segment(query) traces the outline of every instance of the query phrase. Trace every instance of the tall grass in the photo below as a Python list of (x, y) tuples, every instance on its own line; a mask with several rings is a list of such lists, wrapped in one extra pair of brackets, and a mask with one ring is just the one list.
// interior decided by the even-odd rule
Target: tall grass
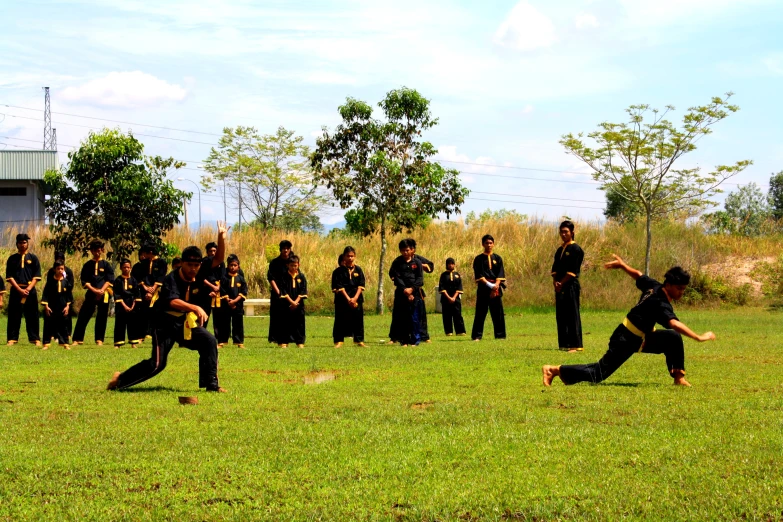
[[(505, 300), (506, 306), (551, 307), (553, 300), (550, 272), (553, 255), (560, 242), (555, 224), (536, 219), (520, 222), (514, 218), (466, 225), (461, 222), (434, 223), (412, 234), (419, 246), (417, 252), (436, 263), (436, 273), (425, 278), (430, 306), (434, 303), (434, 288), (447, 257), (455, 257), (460, 272), (466, 277), (465, 297), (467, 306), (473, 306), (475, 295), (471, 266), (473, 258), (481, 251), (480, 238), (485, 233), (493, 234), (496, 242), (496, 252), (504, 258), (509, 287)], [(306, 233), (264, 232), (253, 228), (229, 234), (229, 252), (238, 254), (249, 284), (250, 297), (267, 297), (266, 272), (270, 255), (282, 238), (292, 241), (310, 285), (308, 306), (311, 311), (329, 311), (333, 298), (330, 285), (332, 271), (336, 266), (336, 259), (347, 244), (357, 248), (358, 262), (367, 276), (368, 302), (374, 303), (377, 289), (380, 242), (378, 235), (365, 238), (338, 234), (328, 236)], [(605, 309), (625, 308), (635, 298), (636, 291), (626, 278), (617, 273), (604, 271), (601, 264), (613, 253), (619, 254), (634, 266), (643, 267), (645, 234), (643, 225), (619, 225), (587, 222), (577, 225), (576, 239), (586, 253), (582, 271), (583, 307)], [(704, 265), (727, 261), (733, 257), (765, 258), (778, 252), (781, 235), (751, 238), (705, 234), (700, 227), (667, 221), (654, 227), (654, 233), (651, 273), (660, 278), (669, 267), (678, 264), (697, 274)], [(197, 230), (180, 227), (171, 231), (165, 239), (181, 248), (193, 244), (202, 247), (216, 238), (216, 232), (208, 227)], [(41, 241), (49, 235), (45, 227), (27, 231), (33, 238), (31, 251), (38, 255), (45, 270), (52, 265), (53, 251), (41, 246)], [(19, 230), (8, 228), (1, 232), (0, 255), (5, 259), (14, 251), (13, 238)], [(409, 235), (399, 234), (389, 238), (386, 265), (397, 255), (397, 241)], [(87, 258), (77, 255), (69, 257), (67, 263), (76, 273)], [(391, 305), (393, 288), (386, 276), (384, 282), (386, 307)]]

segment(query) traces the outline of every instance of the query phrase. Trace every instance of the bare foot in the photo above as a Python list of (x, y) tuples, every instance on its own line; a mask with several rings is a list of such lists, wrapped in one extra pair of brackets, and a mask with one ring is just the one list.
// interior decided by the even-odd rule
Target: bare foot
[(41, 345), (41, 341), (34, 341), (34, 345), (38, 347), (42, 346)]
[(339, 348), (343, 346), (344, 343), (342, 342), (336, 342), (334, 345), (335, 348)]
[(236, 345), (238, 348), (243, 349), (245, 348), (244, 344), (240, 343)]
[(567, 350), (567, 353), (576, 353), (584, 351), (583, 348), (572, 348)]
[(685, 370), (678, 370), (676, 369), (671, 372), (671, 374), (674, 379), (674, 385), (689, 387), (693, 386), (685, 379)]
[(210, 392), (223, 393), (227, 393), (227, 390), (221, 387), (219, 387), (215, 389), (208, 389), (205, 391)]
[(96, 344), (97, 346), (101, 346), (103, 345), (103, 341), (98, 340), (97, 342), (96, 340)]
[(385, 344), (389, 345), (393, 345), (397, 343), (396, 342), (392, 340), (390, 340)]
[(278, 346), (281, 348), (286, 348), (289, 346), (286, 344), (279, 344)]
[(121, 374), (120, 372), (115, 372), (112, 377), (107, 386), (107, 390), (114, 390), (118, 387), (119, 383), (119, 378)]
[(366, 344), (363, 342), (358, 342), (353, 344), (358, 347), (366, 347)]
[(12, 346), (18, 343), (18, 341), (10, 340), (8, 341), (7, 342), (7, 346)]
[(66, 350), (70, 350), (70, 346), (68, 344), (64, 344), (66, 345), (63, 345), (63, 348)]
[(48, 350), (50, 346), (49, 344), (44, 344), (42, 348), (42, 350)]
[(297, 344), (297, 348), (304, 348), (305, 345), (303, 344)]
[(542, 368), (543, 385), (547, 387), (551, 386), (554, 377), (559, 376), (559, 366), (544, 365)]

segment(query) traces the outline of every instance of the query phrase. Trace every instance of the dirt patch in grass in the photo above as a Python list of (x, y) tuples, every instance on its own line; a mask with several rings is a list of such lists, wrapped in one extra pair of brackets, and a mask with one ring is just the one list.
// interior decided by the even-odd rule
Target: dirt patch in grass
[(410, 409), (417, 410), (428, 410), (433, 408), (435, 403), (433, 402), (418, 402), (410, 405)]
[(329, 371), (319, 371), (317, 372), (312, 372), (308, 374), (303, 377), (303, 381), (305, 385), (314, 385), (332, 381), (336, 380), (336, 373)]

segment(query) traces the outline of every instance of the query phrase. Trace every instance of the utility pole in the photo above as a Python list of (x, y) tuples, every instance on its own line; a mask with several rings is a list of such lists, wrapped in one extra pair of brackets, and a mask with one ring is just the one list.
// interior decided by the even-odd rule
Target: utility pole
[(44, 133), (43, 150), (56, 150), (56, 137), (53, 136), (51, 117), (50, 96), (49, 87), (43, 87), (45, 94), (44, 124)]
[(52, 130), (52, 142), (51, 144), (52, 148), (51, 150), (57, 151), (57, 135), (56, 128), (55, 128), (53, 129)]
[(241, 187), (241, 183), (242, 182), (238, 183), (238, 227), (241, 231), (242, 221), (242, 198)]
[(183, 197), (183, 210), (185, 223), (185, 227), (189, 230), (188, 217), (187, 202), (187, 198)]

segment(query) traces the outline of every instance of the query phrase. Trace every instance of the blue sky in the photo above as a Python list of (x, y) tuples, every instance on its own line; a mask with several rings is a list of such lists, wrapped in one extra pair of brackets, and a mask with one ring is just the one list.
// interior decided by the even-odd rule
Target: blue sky
[[(210, 0), (109, 2), (87, 1), (6, 2), (0, 44), (0, 132), (0, 143), (38, 148), (42, 135), (43, 84), (51, 87), (54, 120), (61, 152), (78, 143), (92, 127), (105, 123), (57, 113), (66, 113), (199, 131), (207, 134), (182, 133), (132, 125), (118, 125), (141, 135), (147, 152), (190, 160), (182, 176), (198, 181), (198, 166), (224, 126), (251, 125), (270, 133), (281, 125), (296, 131), (312, 145), (321, 126), (338, 124), (337, 106), (350, 96), (377, 103), (387, 91), (404, 85), (417, 89), (430, 99), (440, 125), (427, 136), (437, 147), (444, 164), (462, 170), (464, 183), (474, 192), (462, 212), (502, 207), (552, 220), (564, 215), (584, 219), (600, 218), (604, 194), (591, 186), (588, 172), (556, 143), (565, 132), (591, 131), (602, 120), (622, 120), (628, 104), (675, 105), (677, 121), (689, 106), (706, 103), (711, 96), (734, 90), (741, 111), (721, 123), (682, 164), (709, 167), (748, 158), (756, 163), (733, 182), (766, 184), (771, 172), (783, 170), (783, 35), (783, 4), (778, 0), (548, 0), (468, 2), (422, 1), (219, 2)], [(202, 195), (203, 220), (222, 219), (223, 207), (217, 194)], [(325, 224), (342, 220), (338, 210), (323, 214)], [(191, 220), (197, 215), (196, 201), (191, 206)], [(2, 105), (40, 109), (32, 111)], [(177, 182), (184, 190), (193, 185)]]

